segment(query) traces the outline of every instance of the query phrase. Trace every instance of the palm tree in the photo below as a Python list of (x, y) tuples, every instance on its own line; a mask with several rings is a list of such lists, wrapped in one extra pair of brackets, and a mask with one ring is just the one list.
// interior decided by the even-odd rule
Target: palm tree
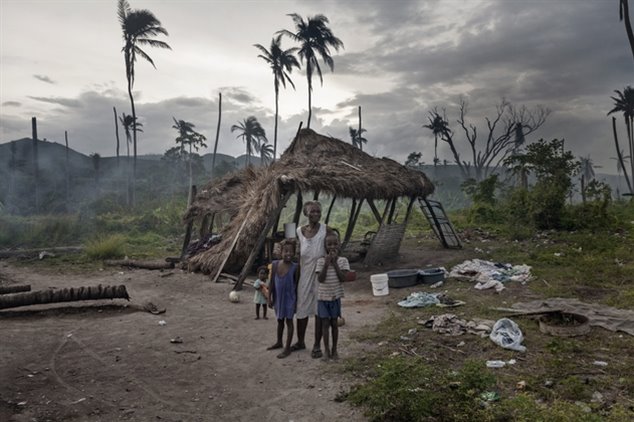
[(617, 151), (617, 157), (610, 157), (610, 159), (615, 160), (617, 165), (617, 197), (621, 196), (619, 193), (620, 192), (621, 182), (621, 174), (624, 173), (629, 187), (629, 181), (625, 167), (624, 163), (630, 159), (630, 155), (626, 156), (623, 150), (619, 150), (621, 151)]
[(360, 131), (352, 127), (349, 127), (349, 132), (353, 146), (357, 147), (361, 150), (363, 150), (363, 143), (367, 144), (367, 140), (364, 136), (363, 138), (363, 133), (367, 132), (366, 129), (362, 128), (361, 127)]
[(306, 66), (306, 74), (308, 85), (308, 117), (307, 128), (310, 128), (312, 112), (312, 76), (316, 70), (323, 87), (323, 78), (321, 69), (318, 60), (318, 55), (322, 57), (323, 62), (334, 72), (334, 62), (331, 56), (330, 47), (334, 48), (337, 51), (344, 46), (342, 41), (338, 38), (334, 36), (331, 30), (327, 25), (329, 21), (327, 17), (320, 14), (313, 17), (308, 17), (306, 21), (298, 14), (294, 13), (288, 15), (293, 19), (296, 33), (285, 29), (277, 32), (287, 36), (301, 44), (298, 53), (300, 59)]
[(429, 124), (422, 126), (431, 130), (434, 136), (435, 143), (434, 146), (434, 166), (436, 166), (439, 161), (437, 154), (438, 138), (440, 137), (442, 139), (445, 134), (449, 132), (448, 122), (436, 111), (434, 110), (428, 117)]
[(634, 58), (634, 31), (633, 31), (629, 15), (629, 0), (619, 0), (619, 4), (620, 20), (624, 22), (628, 39), (632, 53)]
[(267, 142), (265, 131), (257, 120), (255, 116), (250, 116), (236, 125), (232, 125), (231, 132), (238, 131), (240, 132), (236, 138), (241, 138), (246, 144), (247, 161), (245, 167), (250, 164), (250, 157), (254, 151), (257, 151), (261, 142)]
[(259, 148), (260, 153), (261, 165), (263, 166), (274, 161), (274, 146), (268, 143), (262, 143)]
[(273, 147), (273, 161), (275, 161), (277, 149), (278, 117), (278, 108), (279, 90), (280, 82), (285, 89), (287, 80), (295, 90), (295, 86), (290, 77), (289, 73), (292, 73), (293, 67), (300, 67), (299, 63), (293, 54), (299, 49), (295, 47), (285, 50), (281, 49), (281, 34), (271, 40), (270, 50), (268, 50), (260, 44), (253, 45), (263, 53), (257, 56), (261, 58), (269, 64), (274, 76), (275, 104), (274, 142)]
[(141, 128), (143, 125), (139, 122), (132, 115), (128, 115), (124, 111), (119, 119), (123, 127), (126, 138), (127, 155), (126, 166), (126, 180), (127, 190), (126, 188), (127, 196), (127, 206), (133, 206), (133, 198), (131, 186), (130, 163), (130, 145), (132, 142), (132, 133), (143, 132)]
[[(630, 157), (634, 157), (634, 88), (628, 85), (623, 91), (615, 90), (617, 96), (611, 97), (614, 102), (614, 108), (608, 112), (608, 115), (622, 111), (626, 127)], [(634, 160), (630, 160), (632, 180), (631, 186), (634, 187)], [(619, 151), (619, 147), (617, 144), (617, 154)], [(630, 193), (634, 193), (631, 187), (630, 189)]]
[[(119, 0), (118, 5), (118, 14), (119, 22), (121, 26), (124, 44), (122, 48), (126, 68), (127, 88), (130, 101), (133, 121), (136, 121), (136, 112), (132, 90), (134, 85), (135, 75), (135, 64), (137, 55), (146, 60), (155, 68), (154, 62), (146, 52), (141, 49), (140, 45), (146, 45), (160, 48), (171, 49), (171, 47), (165, 42), (154, 39), (157, 35), (162, 34), (167, 36), (168, 32), (162, 27), (160, 22), (151, 11), (144, 9), (132, 10), (127, 0)], [(133, 178), (132, 205), (134, 205), (137, 156), (137, 131), (133, 128), (134, 163)]]
[(172, 127), (178, 131), (179, 136), (175, 139), (177, 144), (180, 144), (180, 154), (182, 158), (185, 145), (189, 145), (188, 158), (189, 184), (188, 195), (188, 204), (191, 204), (192, 198), (193, 175), (192, 164), (192, 149), (198, 151), (200, 147), (206, 147), (205, 141), (206, 137), (194, 130), (195, 126), (193, 123), (182, 120), (178, 120), (173, 117), (174, 123)]
[(594, 165), (590, 156), (580, 158), (581, 175), (580, 182), (581, 188), (582, 202), (585, 203), (586, 201), (586, 189), (589, 182), (595, 178)]

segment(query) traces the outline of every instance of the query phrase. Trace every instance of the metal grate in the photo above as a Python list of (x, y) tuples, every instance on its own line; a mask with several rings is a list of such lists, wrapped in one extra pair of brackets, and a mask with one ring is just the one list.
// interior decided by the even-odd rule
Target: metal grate
[(419, 204), (423, 213), (427, 219), (434, 232), (442, 244), (446, 248), (462, 248), (461, 242), (454, 228), (449, 220), (441, 203), (437, 201), (431, 200), (424, 198), (418, 198)]

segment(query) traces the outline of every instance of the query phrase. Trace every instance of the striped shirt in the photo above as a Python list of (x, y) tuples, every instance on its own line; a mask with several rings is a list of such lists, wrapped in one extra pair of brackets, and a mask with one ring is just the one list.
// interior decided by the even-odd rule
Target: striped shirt
[[(321, 283), (319, 283), (318, 294), (318, 300), (323, 301), (330, 301), (338, 299), (344, 296), (343, 283), (338, 280), (337, 273), (332, 265), (328, 267), (325, 280)], [(343, 257), (337, 257), (337, 264), (342, 271), (349, 271), (350, 267), (347, 258)], [(318, 258), (315, 269), (316, 273), (320, 273), (323, 269), (325, 264), (325, 258)]]

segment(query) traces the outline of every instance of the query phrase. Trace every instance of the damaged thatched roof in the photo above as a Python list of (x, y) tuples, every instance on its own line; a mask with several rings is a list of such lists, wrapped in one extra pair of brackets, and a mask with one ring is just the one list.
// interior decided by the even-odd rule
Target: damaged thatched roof
[(390, 159), (373, 157), (349, 144), (334, 138), (322, 136), (309, 129), (303, 129), (276, 163), (267, 168), (259, 169), (248, 168), (235, 172), (209, 184), (202, 189), (185, 215), (185, 220), (191, 220), (209, 213), (228, 211), (234, 216), (223, 232), (223, 241), (210, 249), (190, 258), (190, 268), (215, 275), (237, 235), (236, 245), (227, 262), (226, 267), (234, 270), (246, 261), (269, 217), (278, 207), (284, 190), (318, 191), (344, 197), (360, 199), (390, 199), (406, 196), (423, 197), (433, 193), (434, 186), (423, 173), (408, 168)]

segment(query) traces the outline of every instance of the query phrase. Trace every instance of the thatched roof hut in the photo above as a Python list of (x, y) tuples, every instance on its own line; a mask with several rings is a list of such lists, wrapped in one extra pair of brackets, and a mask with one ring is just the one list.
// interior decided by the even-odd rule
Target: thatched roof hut
[(200, 270), (215, 276), (221, 271), (240, 270), (255, 248), (260, 249), (257, 241), (273, 228), (272, 219), (276, 224), (280, 212), (292, 192), (319, 192), (357, 200), (366, 200), (370, 205), (375, 200), (394, 201), (401, 197), (417, 198), (425, 197), (433, 192), (434, 186), (422, 172), (410, 169), (388, 158), (375, 158), (349, 144), (337, 139), (320, 135), (309, 129), (299, 130), (297, 136), (278, 161), (266, 168), (255, 169), (251, 167), (240, 170), (210, 183), (199, 192), (185, 216), (186, 221), (201, 219), (206, 215), (224, 212), (230, 214), (231, 220), (222, 232), (223, 240), (212, 248), (189, 258), (188, 262), (191, 270)]

